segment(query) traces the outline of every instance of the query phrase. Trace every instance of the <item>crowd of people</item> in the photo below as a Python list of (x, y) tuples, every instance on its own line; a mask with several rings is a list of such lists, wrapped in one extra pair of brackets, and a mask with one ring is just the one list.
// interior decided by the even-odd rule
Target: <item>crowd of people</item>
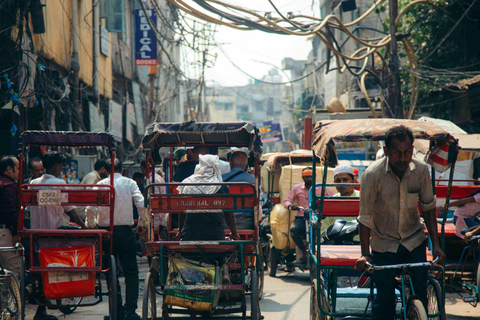
[[(360, 271), (365, 270), (367, 262), (382, 265), (404, 262), (420, 262), (426, 260), (426, 245), (425, 226), (431, 235), (437, 232), (435, 211), (444, 209), (437, 206), (427, 165), (413, 158), (413, 133), (407, 128), (400, 126), (387, 130), (384, 149), (385, 157), (372, 164), (361, 177), (361, 192), (353, 186), (358, 182), (358, 170), (348, 165), (337, 166), (333, 171), (337, 193), (317, 187), (315, 191), (318, 195), (337, 197), (360, 197), (359, 225), (362, 256), (358, 259), (355, 268)], [(139, 292), (139, 282), (136, 252), (135, 231), (142, 237), (146, 226), (144, 190), (153, 181), (160, 184), (166, 182), (162, 176), (156, 172), (153, 179), (149, 176), (146, 159), (140, 163), (140, 171), (133, 174), (132, 178), (124, 177), (122, 164), (117, 158), (112, 165), (109, 160), (97, 160), (93, 170), (83, 178), (82, 183), (96, 190), (110, 184), (109, 169), (113, 164), (114, 172), (113, 180), (115, 190), (113, 242), (113, 254), (121, 264), (125, 278), (125, 305), (118, 289), (120, 319), (141, 319), (136, 312)], [(255, 182), (255, 176), (249, 173), (249, 152), (242, 149), (232, 149), (228, 162), (218, 159), (218, 148), (194, 147), (190, 153), (177, 154), (177, 168), (171, 180), (185, 184), (177, 187), (179, 194), (211, 194), (228, 193), (226, 186), (214, 184), (224, 182)], [(256, 217), (250, 212), (226, 212), (211, 210), (212, 212), (192, 214), (179, 214), (177, 240), (225, 240), (225, 229), (230, 229), (230, 239), (239, 239), (238, 229), (253, 229)], [(110, 223), (109, 211), (105, 207), (33, 206), (25, 210), (25, 227), (33, 229), (56, 229), (71, 222), (82, 228), (107, 228)], [(19, 207), (19, 160), (13, 156), (3, 156), (0, 162), (0, 247), (6, 247), (22, 240), (17, 236)], [(290, 229), (296, 248), (296, 264), (305, 264), (307, 245), (303, 208), (309, 208), (308, 193), (312, 185), (313, 168), (307, 166), (302, 172), (303, 182), (294, 186), (284, 201), (285, 207), (298, 213)], [(67, 184), (60, 176), (66, 159), (60, 152), (48, 151), (41, 158), (32, 158), (28, 164), (29, 178), (23, 182), (30, 184), (29, 188), (42, 189), (44, 184)], [(395, 271), (383, 270), (374, 273), (373, 277), (378, 293), (372, 307), (374, 319), (386, 319), (385, 315), (394, 315), (395, 301), (394, 283)], [(475, 193), (465, 199), (451, 202), (450, 206), (457, 206), (454, 217), (463, 219), (470, 229), (465, 236), (466, 242), (475, 234), (480, 233), (480, 222), (475, 218), (480, 209), (480, 193)], [(410, 275), (416, 292), (426, 307), (427, 268), (411, 269)], [(15, 251), (0, 252), (0, 264), (18, 277), (20, 273), (20, 256)], [(159, 240), (165, 239), (168, 231), (166, 216), (157, 214), (153, 223), (155, 236)], [(55, 316), (48, 314), (45, 306), (39, 306), (33, 320), (56, 320)], [(436, 236), (432, 238), (432, 254), (442, 262), (445, 258)], [(156, 186), (153, 193), (166, 193), (165, 186)], [(228, 270), (223, 270), (222, 280), (229, 283)], [(424, 223), (419, 219), (418, 202)], [(110, 259), (103, 259), (106, 268)], [(134, 220), (139, 220), (134, 230)]]

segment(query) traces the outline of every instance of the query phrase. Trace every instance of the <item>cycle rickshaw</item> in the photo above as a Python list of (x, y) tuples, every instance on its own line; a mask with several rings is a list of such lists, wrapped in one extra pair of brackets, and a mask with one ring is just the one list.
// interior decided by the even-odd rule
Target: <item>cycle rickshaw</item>
[[(19, 152), (20, 172), (20, 181), (24, 181), (26, 156), (31, 147), (43, 148), (48, 147), (56, 150), (62, 148), (106, 148), (110, 155), (112, 162), (110, 170), (110, 185), (102, 187), (102, 190), (92, 190), (97, 185), (80, 185), (57, 184), (22, 184), (19, 189), (19, 201), (20, 207), (18, 233), (24, 241), (28, 242), (30, 247), (25, 254), (30, 262), (25, 269), (25, 259), (22, 259), (22, 271), (20, 276), (21, 314), (24, 320), (25, 296), (25, 276), (30, 275), (34, 294), (43, 297), (37, 304), (60, 309), (95, 305), (103, 301), (104, 296), (108, 296), (110, 319), (117, 319), (117, 286), (113, 285), (106, 290), (102, 290), (102, 274), (106, 276), (111, 284), (117, 283), (115, 258), (111, 255), (104, 257), (104, 250), (108, 247), (112, 253), (112, 240), (115, 193), (113, 182), (115, 151), (114, 137), (107, 133), (28, 131), (21, 134), (21, 143)], [(93, 206), (109, 208), (110, 222), (108, 229), (83, 229), (67, 227), (56, 229), (34, 229), (26, 228), (24, 222), (26, 209), (37, 206), (47, 208), (53, 206)], [(111, 262), (109, 268), (101, 267), (105, 258)], [(81, 302), (81, 297), (95, 296), (87, 302)], [(65, 301), (73, 301), (73, 306), (65, 305)], [(46, 305), (46, 300), (52, 301)]]
[[(238, 230), (241, 240), (233, 241), (155, 241), (152, 222), (157, 214), (168, 214), (168, 227), (170, 236), (174, 236), (179, 230), (174, 229), (171, 216), (175, 213), (194, 214), (201, 212), (221, 211), (226, 212), (249, 212), (258, 218), (259, 210), (259, 159), (262, 148), (258, 130), (253, 124), (241, 122), (221, 123), (206, 123), (188, 122), (186, 123), (155, 123), (148, 126), (142, 143), (147, 160), (147, 172), (152, 183), (146, 188), (145, 193), (149, 197), (147, 214), (150, 222), (146, 248), (153, 257), (149, 272), (145, 278), (143, 300), (143, 319), (168, 319), (174, 315), (185, 315), (174, 319), (186, 319), (193, 315), (223, 319), (236, 318), (257, 320), (261, 318), (259, 302), (263, 288), (263, 270), (257, 218), (253, 230)], [(178, 185), (196, 185), (170, 182), (162, 184), (155, 184), (152, 163), (158, 163), (159, 150), (163, 147), (170, 149), (170, 159), (169, 178), (174, 174), (172, 170), (174, 147), (196, 147), (194, 146), (229, 147), (246, 147), (253, 154), (255, 174), (255, 183), (231, 182), (217, 183), (213, 185), (228, 185), (229, 194), (181, 194), (177, 192)], [(202, 263), (213, 255), (226, 254), (232, 284), (221, 283), (215, 276), (222, 266)], [(162, 296), (161, 317), (157, 315), (156, 293)], [(159, 187), (166, 186), (167, 194), (156, 193)], [(247, 315), (247, 296), (250, 296), (250, 315)], [(241, 316), (233, 315), (241, 312)], [(230, 232), (225, 230), (226, 236)]]
[[(326, 245), (321, 243), (320, 227), (322, 219), (326, 216), (357, 217), (359, 212), (359, 198), (345, 197), (326, 197), (323, 193), (321, 198), (310, 192), (310, 238), (316, 241), (309, 247), (314, 263), (314, 278), (311, 291), (311, 319), (331, 319), (335, 317), (352, 317), (358, 319), (368, 318), (368, 312), (369, 304), (375, 293), (373, 286), (368, 284), (368, 278), (360, 277), (360, 273), (353, 270), (356, 261), (361, 255), (360, 245)], [(325, 168), (336, 165), (337, 161), (335, 149), (335, 142), (349, 142), (368, 140), (375, 141), (384, 140), (386, 129), (402, 124), (410, 128), (413, 132), (415, 139), (426, 139), (430, 141), (430, 151), (426, 160), (436, 171), (444, 171), (450, 167), (451, 171), (446, 197), (446, 204), (447, 210), (451, 191), (451, 184), (458, 148), (456, 140), (446, 132), (432, 123), (412, 120), (378, 119), (369, 119), (365, 120), (321, 121), (315, 125), (314, 134), (313, 153), (323, 161)], [(412, 292), (413, 288), (409, 284), (407, 273), (409, 268), (431, 265), (430, 270), (440, 274), (440, 283), (430, 276), (427, 292), (429, 301), (428, 317), (445, 318), (445, 293), (444, 269), (440, 266), (433, 266), (432, 257), (427, 252), (427, 263), (419, 264), (404, 264), (389, 267), (401, 270), (396, 295), (401, 307), (396, 309), (402, 319), (427, 319), (427, 313), (422, 304)], [(337, 277), (342, 275), (358, 277), (358, 284), (346, 287), (338, 288)], [(358, 307), (353, 310), (349, 309), (351, 302), (347, 305), (341, 303), (345, 299), (364, 299), (367, 303), (365, 308)], [(319, 185), (323, 187), (334, 186), (339, 184), (327, 184), (325, 173)], [(445, 241), (443, 226), (441, 229), (442, 245)], [(316, 157), (313, 157), (313, 166), (316, 167)], [(432, 174), (432, 183), (435, 184), (434, 174)], [(316, 177), (314, 175), (313, 180), (314, 186)]]
[[(19, 287), (16, 279), (13, 273), (6, 269), (5, 270), (1, 264), (0, 265), (0, 319), (18, 320), (22, 316), (20, 316), (22, 308), (21, 305), (21, 297)], [(18, 242), (15, 246), (11, 247), (0, 247), (0, 252), (5, 251), (22, 251), (21, 253), (23, 256), (23, 248)]]

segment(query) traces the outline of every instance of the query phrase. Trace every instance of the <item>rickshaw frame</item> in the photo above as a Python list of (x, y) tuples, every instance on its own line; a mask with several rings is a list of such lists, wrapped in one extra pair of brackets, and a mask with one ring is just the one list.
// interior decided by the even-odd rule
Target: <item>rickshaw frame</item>
[[(145, 188), (144, 195), (149, 198), (150, 220), (153, 220), (154, 213), (192, 213), (211, 210), (221, 210), (225, 212), (242, 212), (247, 202), (253, 205), (254, 219), (254, 228), (253, 233), (249, 230), (237, 230), (241, 237), (253, 236), (253, 240), (217, 241), (154, 241), (153, 223), (149, 224), (147, 248), (149, 252), (153, 254), (152, 265), (146, 279), (144, 288), (143, 319), (158, 319), (155, 298), (149, 296), (159, 293), (156, 287), (160, 287), (161, 294), (165, 296), (166, 290), (217, 290), (221, 292), (240, 292), (241, 307), (233, 307), (220, 310), (216, 308), (211, 315), (216, 319), (261, 319), (260, 311), (258, 303), (258, 281), (263, 281), (260, 277), (263, 271), (259, 238), (258, 215), (260, 175), (259, 170), (259, 159), (261, 152), (261, 143), (257, 128), (253, 124), (241, 122), (221, 123), (204, 123), (191, 121), (186, 123), (155, 123), (148, 126), (142, 143), (147, 161), (147, 178), (151, 183)], [(240, 182), (214, 183), (213, 185), (245, 187), (253, 191), (249, 193), (198, 195), (191, 194), (187, 195), (172, 193), (172, 188), (181, 185), (199, 185), (173, 182), (173, 154), (174, 148), (183, 146), (228, 147), (246, 147), (254, 153), (255, 185)], [(240, 284), (220, 285), (167, 285), (166, 280), (168, 269), (168, 255), (173, 251), (180, 252), (202, 252), (206, 254), (213, 252), (239, 252)], [(168, 173), (168, 183), (155, 183), (154, 163), (156, 155), (161, 147), (170, 147), (170, 165)], [(204, 312), (164, 305), (162, 307), (162, 319), (169, 319), (169, 313), (176, 314), (204, 314)], [(248, 290), (245, 277), (247, 270), (251, 270), (251, 280), (252, 316), (246, 316), (246, 303), (245, 298)], [(203, 199), (202, 204), (193, 205), (188, 201), (177, 200), (182, 198), (197, 199)], [(166, 187), (167, 194), (163, 195), (155, 193), (155, 187)], [(227, 316), (228, 314), (240, 312), (242, 316)], [(154, 285), (152, 278), (158, 278), (159, 286)], [(246, 262), (245, 257), (252, 257), (252, 261)], [(190, 317), (175, 317), (175, 319), (186, 319)], [(205, 183), (201, 185), (212, 185)], [(148, 315), (149, 311), (153, 314)]]
[[(353, 316), (365, 319), (365, 313), (346, 314), (339, 312), (329, 312), (323, 308), (322, 303), (323, 286), (322, 269), (331, 269), (335, 274), (338, 269), (352, 269), (352, 266), (333, 265), (323, 266), (321, 252), (321, 224), (325, 200), (325, 191), (328, 166), (334, 166), (338, 163), (335, 150), (335, 142), (349, 141), (370, 140), (374, 141), (383, 140), (387, 129), (399, 125), (404, 125), (412, 129), (415, 139), (430, 139), (430, 152), (435, 148), (448, 148), (448, 157), (446, 167), (451, 167), (445, 207), (447, 211), (451, 192), (453, 175), (458, 149), (457, 141), (449, 134), (442, 129), (431, 123), (409, 120), (383, 119), (368, 119), (366, 120), (331, 120), (321, 121), (316, 124), (314, 131), (315, 138), (312, 145), (313, 159), (312, 167), (316, 168), (316, 154), (324, 163), (324, 173), (322, 179), (322, 183), (317, 185), (315, 170), (313, 170), (312, 185), (310, 192), (310, 206), (314, 216), (311, 220), (311, 235), (313, 235), (312, 225), (316, 225), (315, 229), (316, 240), (315, 247), (310, 248), (316, 269), (315, 281), (321, 289), (316, 288), (316, 304), (320, 307), (320, 315), (335, 316)], [(444, 309), (445, 303), (445, 282), (443, 266), (437, 266), (429, 270), (441, 271), (442, 276), (441, 283), (442, 295), (439, 313), (430, 316), (439, 316)], [(444, 251), (445, 241), (444, 225), (446, 220), (446, 215), (441, 223), (441, 231), (442, 247)], [(332, 304), (336, 307), (336, 283), (333, 283), (334, 289), (332, 293)], [(316, 186), (322, 186), (322, 192), (319, 199), (313, 191)], [(439, 165), (432, 161), (433, 166), (432, 171), (432, 186), (435, 187), (435, 177), (433, 168)], [(436, 153), (432, 152), (429, 159), (433, 159)], [(353, 293), (351, 297), (356, 297)]]
[[(30, 241), (30, 268), (26, 271), (24, 255), (21, 261), (20, 290), (22, 305), (21, 319), (25, 318), (25, 273), (39, 276), (43, 272), (95, 272), (95, 284), (94, 297), (99, 298), (95, 302), (79, 304), (75, 307), (93, 306), (103, 302), (103, 295), (109, 295), (109, 311), (110, 319), (117, 320), (117, 304), (116, 265), (112, 253), (112, 240), (115, 197), (115, 190), (113, 186), (115, 151), (115, 141), (112, 135), (104, 132), (100, 133), (57, 131), (24, 131), (21, 136), (21, 143), (19, 149), (19, 155), (20, 173), (18, 230), (18, 234), (25, 240)], [(74, 190), (79, 185), (57, 184), (27, 184), (23, 183), (25, 176), (25, 156), (30, 146), (68, 147), (77, 148), (106, 147), (110, 155), (111, 164), (110, 173), (110, 185), (103, 185), (101, 190), (91, 190), (98, 185), (82, 185), (82, 188), (91, 188), (87, 190)], [(62, 194), (66, 193), (69, 197), (66, 203), (62, 197), (62, 205), (83, 206), (92, 206), (109, 207), (109, 219), (110, 223), (107, 230), (99, 229), (70, 230), (30, 229), (26, 229), (24, 225), (24, 212), (26, 207), (38, 206), (37, 196), (39, 189), (29, 189), (29, 187), (48, 187), (59, 188)], [(94, 239), (94, 246), (99, 249), (98, 254), (98, 262), (94, 259), (95, 267), (44, 267), (36, 266), (35, 260), (34, 241), (38, 237), (42, 238), (71, 239)], [(103, 269), (104, 241), (108, 242), (110, 257), (110, 268)], [(101, 291), (101, 273), (108, 275), (113, 285), (105, 292)], [(56, 304), (47, 305), (51, 308), (55, 307), (60, 309), (63, 305)], [(38, 305), (46, 305), (39, 302)]]

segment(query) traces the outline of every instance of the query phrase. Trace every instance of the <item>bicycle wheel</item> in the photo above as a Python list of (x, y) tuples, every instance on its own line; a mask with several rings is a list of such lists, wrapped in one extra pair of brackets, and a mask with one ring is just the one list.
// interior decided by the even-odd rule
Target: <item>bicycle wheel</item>
[(278, 256), (277, 251), (273, 245), (272, 244), (269, 251), (268, 268), (268, 272), (270, 277), (274, 277), (276, 276), (278, 261)]
[(477, 288), (478, 292), (477, 297), (477, 302), (480, 302), (480, 262), (478, 266), (477, 266), (476, 283)]
[(310, 298), (310, 320), (327, 320), (332, 318), (323, 313), (322, 312), (318, 303), (317, 296), (317, 290), (319, 290), (320, 300), (321, 306), (324, 311), (331, 312), (330, 306), (326, 294), (325, 289), (322, 285), (318, 287), (316, 278), (312, 282)]
[(77, 308), (80, 304), (83, 298), (81, 297), (76, 297), (78, 298), (62, 299), (58, 299), (57, 301), (57, 305), (59, 305), (59, 311), (66, 315), (68, 314), (72, 314)]
[(407, 320), (428, 320), (428, 317), (424, 307), (422, 303), (419, 299), (413, 299), (408, 303), (407, 310)]
[(428, 280), (427, 290), (428, 310), (427, 309), (428, 315), (438, 314), (442, 309), (442, 311), (438, 317), (433, 317), (429, 319), (437, 320), (446, 320), (446, 314), (442, 297), (442, 290), (440, 285), (437, 280), (433, 279)]
[(251, 290), (252, 288), (251, 297), (251, 320), (259, 320), (261, 319), (261, 315), (259, 303), (259, 294), (258, 287), (259, 285), (258, 280), (258, 276), (254, 266), (251, 269)]
[(5, 275), (2, 275), (0, 279), (1, 297), (0, 296), (1, 306), (0, 319), (19, 320), (21, 315), (21, 300), (20, 291), (14, 275), (10, 272), (6, 271)]
[(142, 320), (156, 320), (156, 294), (154, 282), (151, 272), (148, 272), (145, 278), (144, 284), (143, 295), (142, 316)]

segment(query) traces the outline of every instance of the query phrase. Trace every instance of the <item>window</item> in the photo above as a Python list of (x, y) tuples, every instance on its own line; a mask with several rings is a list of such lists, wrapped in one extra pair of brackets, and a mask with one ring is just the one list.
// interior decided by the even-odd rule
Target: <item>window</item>
[(218, 110), (223, 110), (223, 107), (221, 103), (215, 102), (215, 110), (220, 111)]
[(106, 27), (109, 32), (125, 32), (125, 23), (124, 0), (108, 1), (110, 0), (103, 0), (103, 12), (101, 15), (106, 18)]
[(225, 103), (224, 109), (227, 110), (232, 110), (233, 104), (234, 103)]

